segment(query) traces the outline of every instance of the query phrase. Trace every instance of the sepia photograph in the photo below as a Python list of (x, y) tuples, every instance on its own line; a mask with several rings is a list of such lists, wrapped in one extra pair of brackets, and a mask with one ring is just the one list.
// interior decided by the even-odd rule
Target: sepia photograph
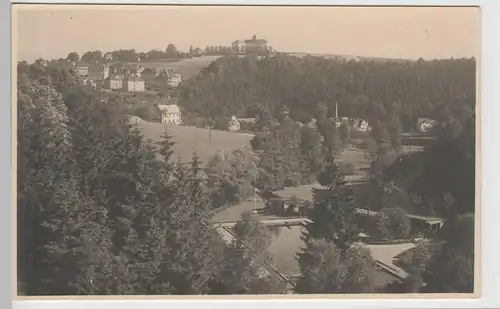
[(277, 296), (359, 297), (370, 296), (429, 297), (436, 294), (471, 298), (479, 296), (479, 246), (477, 142), (479, 115), (479, 31), (480, 11), (478, 7), (226, 6), (13, 4), (12, 17), (12, 116), (13, 128), (15, 240), (14, 279), (17, 297), (62, 296)]

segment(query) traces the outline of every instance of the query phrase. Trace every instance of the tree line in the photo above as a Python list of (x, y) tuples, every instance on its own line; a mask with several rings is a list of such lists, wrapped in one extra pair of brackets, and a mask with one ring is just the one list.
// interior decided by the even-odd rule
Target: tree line
[(221, 56), (234, 54), (231, 46), (207, 46), (204, 48), (190, 46), (188, 51), (181, 51), (173, 44), (168, 44), (168, 46), (163, 50), (154, 49), (146, 52), (139, 52), (134, 49), (120, 49), (109, 52), (103, 52), (100, 50), (93, 50), (87, 51), (81, 56), (76, 52), (70, 52), (65, 59), (72, 61), (107, 61), (126, 62), (147, 61), (170, 60), (178, 60), (205, 55), (221, 55)]

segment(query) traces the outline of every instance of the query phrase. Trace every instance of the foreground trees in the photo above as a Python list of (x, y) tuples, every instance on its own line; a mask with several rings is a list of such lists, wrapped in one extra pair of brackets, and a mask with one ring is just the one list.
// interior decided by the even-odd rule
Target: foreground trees
[(314, 191), (314, 206), (309, 212), (309, 218), (311, 222), (306, 224), (303, 239), (306, 243), (304, 250), (299, 256), (299, 264), (302, 274), (296, 286), (296, 293), (368, 293), (374, 291), (374, 279), (376, 264), (368, 249), (356, 244), (359, 229), (355, 215), (354, 192), (348, 187), (339, 168), (333, 164), (329, 164), (317, 179), (326, 189)]
[(368, 249), (360, 246), (351, 246), (344, 252), (334, 244), (324, 239), (312, 240), (308, 242), (304, 252), (299, 255), (299, 264), (302, 271), (302, 275), (297, 283), (295, 291), (299, 293), (321, 294), (325, 293), (370, 293), (374, 291), (374, 279), (376, 264)]
[[(65, 89), (63, 96), (49, 86), (41, 85), (35, 81), (20, 86), (18, 96), (18, 215), (20, 280), (25, 293), (31, 295), (110, 294), (198, 294), (208, 292), (208, 282), (218, 275), (222, 241), (208, 223), (211, 205), (206, 179), (195, 156), (188, 167), (169, 159), (172, 144), (167, 140), (158, 148), (142, 138), (138, 131), (131, 127), (120, 106), (111, 102), (103, 105), (91, 89), (78, 85)], [(156, 158), (158, 150), (164, 156), (164, 162)]]
[(284, 283), (282, 278), (277, 275), (273, 268), (272, 257), (268, 251), (271, 241), (271, 236), (269, 231), (258, 219), (254, 213), (246, 213), (234, 228), (234, 235), (235, 237), (225, 249), (223, 254), (224, 260), (220, 276), (216, 281), (214, 285), (213, 293), (218, 294), (278, 294), (284, 292)]
[(423, 277), (427, 285), (422, 292), (441, 293), (472, 293), (474, 286), (474, 214), (467, 214), (459, 217), (448, 225), (443, 231), (443, 235), (446, 242), (438, 252), (432, 256), (428, 266), (423, 274)]

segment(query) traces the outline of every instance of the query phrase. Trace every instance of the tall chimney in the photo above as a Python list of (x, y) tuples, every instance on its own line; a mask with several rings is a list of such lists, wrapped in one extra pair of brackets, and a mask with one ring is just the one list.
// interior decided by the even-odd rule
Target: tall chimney
[(338, 118), (338, 102), (336, 102), (335, 109), (335, 117)]

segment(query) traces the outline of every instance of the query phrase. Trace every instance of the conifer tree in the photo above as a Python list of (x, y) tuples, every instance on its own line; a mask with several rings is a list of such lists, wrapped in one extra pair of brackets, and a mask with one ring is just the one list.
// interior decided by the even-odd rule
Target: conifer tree
[(233, 232), (235, 237), (230, 244), (228, 244), (224, 251), (224, 261), (220, 275), (213, 293), (222, 294), (275, 294), (281, 292), (280, 288), (279, 279), (273, 269), (273, 261), (268, 249), (271, 242), (271, 236), (269, 232), (253, 213), (245, 213), (242, 218), (234, 227)]
[(221, 257), (212, 247), (217, 248), (216, 244), (219, 239), (216, 233), (209, 224), (211, 202), (204, 175), (201, 170), (199, 158), (195, 154), (189, 167), (185, 167), (179, 162), (174, 170), (173, 177), (175, 181), (172, 185), (173, 199), (166, 214), (165, 223), (168, 229), (166, 236), (166, 246), (167, 250), (161, 263), (161, 270), (160, 275), (165, 277), (173, 290), (172, 294), (200, 294), (208, 292), (208, 283), (217, 275)]
[(115, 292), (112, 287), (115, 281), (114, 274), (108, 271), (113, 263), (111, 252), (110, 234), (105, 225), (107, 211), (90, 196), (80, 190), (79, 181), (80, 177), (75, 152), (76, 147), (71, 132), (71, 122), (61, 96), (50, 87), (40, 85), (35, 82), (20, 88), (18, 99), (19, 116), (18, 139), (18, 174), (19, 188), (18, 195), (19, 249), (18, 254), (20, 269), (19, 280), (24, 282), (25, 294), (62, 295)]
[(312, 239), (306, 243), (306, 247), (303, 252), (299, 254), (298, 261), (301, 271), (301, 276), (298, 281), (295, 288), (295, 292), (301, 294), (342, 293), (343, 284), (347, 276), (347, 267), (342, 261), (342, 252), (333, 243), (323, 239)]
[(328, 241), (333, 242), (342, 250), (346, 250), (353, 243), (359, 232), (355, 215), (355, 200), (354, 191), (346, 185), (346, 182), (339, 167), (335, 165), (328, 165), (322, 173), (318, 177), (318, 181), (327, 189), (313, 189), (314, 204), (309, 213), (309, 219), (313, 222), (306, 224), (306, 229), (305, 238), (324, 239)]

